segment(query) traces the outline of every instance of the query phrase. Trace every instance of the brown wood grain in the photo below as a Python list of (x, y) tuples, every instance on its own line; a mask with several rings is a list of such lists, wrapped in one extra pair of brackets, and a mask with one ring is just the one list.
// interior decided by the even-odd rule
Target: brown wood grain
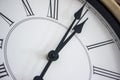
[(120, 0), (116, 0), (116, 1), (120, 6)]
[[(115, 0), (99, 0), (109, 9), (118, 20), (120, 23), (120, 7), (116, 2)], [(120, 1), (120, 0), (117, 0), (119, 1)]]

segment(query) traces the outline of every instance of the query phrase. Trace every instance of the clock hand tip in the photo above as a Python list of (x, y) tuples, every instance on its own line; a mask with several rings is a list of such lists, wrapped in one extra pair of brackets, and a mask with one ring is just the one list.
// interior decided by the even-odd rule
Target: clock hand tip
[(81, 23), (75, 26), (73, 29), (76, 33), (81, 33), (83, 26), (88, 19), (88, 18)]
[(82, 12), (84, 8), (87, 3), (86, 1), (83, 6), (74, 14), (75, 19), (80, 19), (80, 18), (82, 14)]

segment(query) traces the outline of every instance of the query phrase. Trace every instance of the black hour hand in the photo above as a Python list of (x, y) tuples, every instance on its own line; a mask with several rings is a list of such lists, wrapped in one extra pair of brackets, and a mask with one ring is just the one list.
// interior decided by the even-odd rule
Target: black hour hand
[(82, 30), (85, 23), (88, 19), (88, 17), (86, 20), (79, 24), (74, 26), (73, 30), (75, 31), (73, 32), (72, 32), (70, 36), (68, 36), (68, 37), (58, 48), (57, 52), (59, 52), (70, 40), (77, 32), (78, 34), (81, 33)]
[[(88, 10), (82, 15), (83, 10), (87, 2), (74, 14), (74, 19), (72, 23), (65, 34), (60, 42), (57, 47), (56, 50), (58, 53), (60, 50), (60, 46), (64, 45), (64, 42), (67, 42), (65, 40), (69, 33), (76, 21), (78, 21), (77, 24), (78, 24), (83, 17), (84, 17)], [(81, 29), (82, 31), (82, 26)]]
[(83, 26), (88, 19), (88, 18), (80, 24), (78, 24), (72, 29), (77, 33), (81, 33), (81, 32), (83, 28)]

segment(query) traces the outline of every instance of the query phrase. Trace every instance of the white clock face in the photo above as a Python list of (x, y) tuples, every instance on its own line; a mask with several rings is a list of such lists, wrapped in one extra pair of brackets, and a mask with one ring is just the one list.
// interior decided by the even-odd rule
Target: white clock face
[[(34, 78), (37, 76), (42, 76), (40, 80), (120, 80), (120, 51), (119, 39), (118, 38), (114, 31), (104, 18), (88, 3), (83, 0), (5, 0), (0, 2), (0, 80), (38, 80)], [(52, 51), (56, 51), (56, 54), (60, 57), (55, 61), (50, 61), (50, 57), (47, 55)], [(67, 31), (69, 32), (62, 43), (61, 44), (61, 40)], [(44, 72), (45, 66), (51, 62), (49, 67), (47, 68), (45, 74)], [(71, 25), (72, 25), (71, 29), (68, 31)]]

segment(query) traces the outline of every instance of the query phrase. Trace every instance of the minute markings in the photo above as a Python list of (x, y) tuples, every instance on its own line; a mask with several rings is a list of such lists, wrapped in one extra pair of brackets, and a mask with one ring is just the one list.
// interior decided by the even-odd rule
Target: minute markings
[(23, 5), (25, 9), (27, 16), (33, 16), (34, 14), (30, 5), (28, 1), (29, 0), (22, 0)]
[(89, 50), (100, 47), (110, 44), (114, 43), (113, 39), (112, 39), (110, 40), (109, 40), (97, 43), (90, 45), (87, 46), (88, 50)]
[(11, 26), (14, 22), (2, 13), (0, 11), (0, 16)]

